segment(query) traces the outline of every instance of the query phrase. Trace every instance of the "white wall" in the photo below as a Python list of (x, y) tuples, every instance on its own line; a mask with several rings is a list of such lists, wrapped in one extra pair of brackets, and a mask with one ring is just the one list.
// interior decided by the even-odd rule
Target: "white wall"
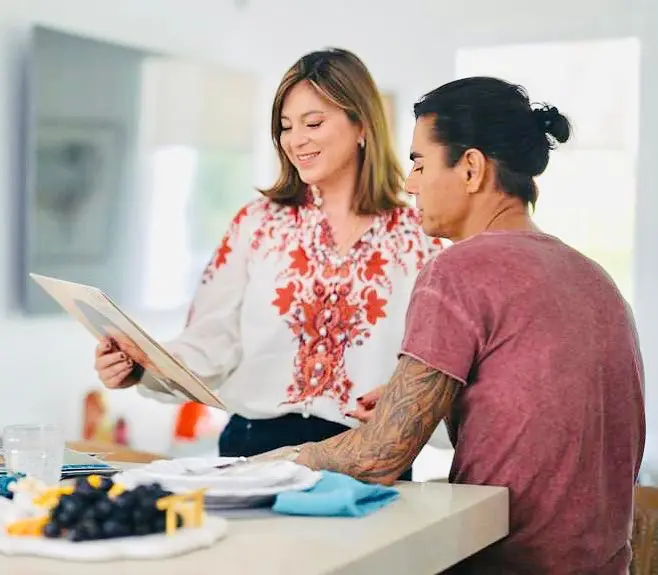
[(639, 169), (639, 185), (636, 210), (635, 282), (636, 288), (635, 307), (646, 371), (646, 406), (648, 430), (644, 462), (647, 474), (651, 474), (654, 483), (658, 483), (658, 297), (658, 233), (656, 223), (658, 219), (658, 182), (655, 171), (658, 148), (658, 78), (658, 4), (649, 0), (642, 0), (639, 31), (642, 43)]
[[(636, 259), (637, 269), (636, 308), (647, 372), (647, 399), (650, 436), (646, 460), (658, 469), (658, 302), (653, 295), (658, 273), (658, 254), (653, 223), (658, 217), (658, 195), (654, 189), (653, 156), (658, 150), (658, 76), (653, 71), (658, 70), (658, 7), (649, 0), (554, 0), (550, 2), (509, 0), (462, 3), (425, 0), (382, 0), (375, 5), (364, 0), (336, 0), (331, 3), (302, 0), (249, 0), (244, 11), (236, 11), (233, 3), (210, 0), (25, 0), (0, 3), (0, 142), (13, 140), (6, 104), (11, 104), (14, 92), (8, 74), (15, 56), (14, 41), (21, 22), (30, 19), (144, 47), (201, 56), (258, 72), (263, 78), (262, 108), (256, 111), (264, 127), (259, 135), (263, 161), (255, 178), (258, 185), (268, 181), (273, 167), (267, 132), (270, 96), (282, 71), (305, 51), (328, 45), (341, 45), (360, 53), (383, 89), (399, 91), (400, 149), (404, 152), (410, 140), (412, 102), (425, 91), (453, 77), (455, 49), (462, 46), (639, 35), (642, 45), (642, 124), (640, 149)], [(0, 424), (25, 418), (31, 411), (63, 417), (69, 409), (77, 408), (77, 394), (93, 377), (90, 354), (92, 346), (85, 334), (65, 321), (27, 321), (17, 318), (0, 320), (0, 341), (5, 342), (0, 363)], [(6, 203), (12, 179), (11, 150), (0, 146), (0, 201)], [(0, 305), (5, 301), (9, 243), (0, 241)], [(176, 331), (180, 317), (156, 321), (147, 318), (147, 326), (162, 334)], [(51, 389), (67, 390), (56, 395)]]
[[(105, 244), (103, 234), (115, 233), (99, 256), (80, 264), (68, 258), (61, 260), (50, 257), (40, 257), (40, 250), (46, 249), (58, 232), (58, 222), (48, 218), (36, 218), (33, 210), (28, 207), (30, 237), (34, 243), (28, 246), (27, 271), (103, 286), (115, 301), (133, 303), (138, 297), (132, 279), (138, 277), (139, 267), (136, 252), (130, 248), (141, 240), (140, 215), (132, 206), (140, 195), (137, 191), (140, 117), (141, 70), (145, 53), (117, 46), (93, 42), (41, 29), (35, 36), (30, 68), (35, 73), (31, 81), (34, 90), (31, 114), (34, 119), (32, 130), (33, 141), (48, 128), (47, 122), (56, 122), (59, 129), (77, 125), (81, 122), (95, 122), (102, 118), (100, 126), (106, 130), (116, 162), (106, 165), (103, 173), (109, 186), (110, 203), (105, 207), (102, 202), (83, 222), (85, 228), (96, 227), (99, 235), (90, 234), (91, 243), (98, 237)], [(58, 312), (62, 309), (30, 278), (24, 278), (27, 286), (26, 304), (32, 312)], [(108, 217), (113, 220), (112, 229), (108, 224)], [(31, 170), (37, 167), (30, 161)]]

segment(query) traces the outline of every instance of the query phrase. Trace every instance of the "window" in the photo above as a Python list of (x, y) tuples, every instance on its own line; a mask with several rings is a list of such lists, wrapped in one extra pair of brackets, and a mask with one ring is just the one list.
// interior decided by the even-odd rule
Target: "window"
[(200, 279), (201, 273), (238, 210), (256, 195), (253, 187), (254, 149), (253, 108), (258, 85), (250, 76), (202, 66), (195, 63), (164, 58), (153, 58), (145, 62), (142, 81), (142, 154), (145, 161), (144, 186), (146, 219), (143, 232), (144, 244), (140, 307), (155, 310), (174, 310), (187, 306)]
[(252, 157), (250, 153), (201, 150), (179, 146), (170, 146), (154, 150), (151, 157), (152, 192), (146, 234), (145, 282), (142, 297), (144, 307), (152, 309), (174, 309), (186, 305), (198, 283), (203, 270), (239, 208), (251, 199), (249, 192), (252, 169)]
[(547, 171), (537, 179), (540, 193), (534, 220), (543, 230), (557, 236), (601, 264), (613, 278), (628, 301), (632, 303), (633, 277), (632, 263), (638, 134), (640, 47), (635, 38), (595, 41), (483, 47), (460, 49), (457, 54), (456, 72), (458, 77), (481, 75), (495, 76), (522, 85), (528, 90), (529, 96), (555, 105), (569, 117), (574, 127), (574, 139), (553, 153)]

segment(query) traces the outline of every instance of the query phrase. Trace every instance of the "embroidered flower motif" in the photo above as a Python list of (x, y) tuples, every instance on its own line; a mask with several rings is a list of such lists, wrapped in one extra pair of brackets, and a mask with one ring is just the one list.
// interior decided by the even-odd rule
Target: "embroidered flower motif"
[(388, 262), (388, 260), (382, 257), (382, 253), (378, 251), (374, 252), (366, 263), (365, 271), (364, 276), (366, 280), (372, 280), (376, 276), (385, 276), (384, 267)]
[(384, 310), (387, 300), (378, 297), (376, 290), (367, 288), (363, 291), (366, 295), (365, 300), (366, 320), (373, 326), (379, 319), (386, 317), (386, 314)]
[[(399, 208), (385, 215), (376, 217), (372, 225), (344, 256), (337, 253), (327, 218), (312, 202), (300, 207), (285, 207), (261, 198), (239, 211), (203, 273), (203, 283), (213, 279), (236, 254), (238, 243), (247, 247), (251, 262), (264, 262), (271, 258), (285, 258), (285, 268), (277, 277), (271, 304), (278, 314), (286, 323), (297, 345), (292, 380), (287, 388), (284, 403), (307, 406), (317, 398), (326, 397), (334, 399), (342, 411), (347, 407), (354, 384), (346, 372), (345, 354), (349, 348), (364, 345), (371, 336), (371, 328), (387, 317), (387, 305), (393, 289), (391, 273), (410, 274), (421, 269), (428, 256), (427, 240), (422, 235), (417, 214), (413, 209)], [(255, 219), (246, 227), (243, 221), (247, 216)], [(188, 323), (194, 313), (191, 308)]]
[(220, 267), (226, 263), (227, 257), (232, 250), (230, 243), (230, 236), (227, 234), (223, 239), (219, 247), (216, 251), (213, 263), (215, 269), (219, 269)]
[(342, 411), (350, 401), (350, 393), (355, 385), (346, 372), (345, 355), (347, 348), (364, 345), (370, 334), (371, 327), (387, 317), (386, 307), (392, 291), (391, 272), (399, 267), (405, 274), (409, 272), (403, 260), (404, 253), (423, 253), (420, 231), (410, 211), (401, 209), (376, 218), (372, 226), (352, 248), (346, 257), (338, 257), (327, 221), (319, 210), (311, 205), (285, 211), (286, 222), (273, 216), (259, 228), (259, 237), (274, 238), (276, 227), (282, 230), (296, 230), (296, 234), (274, 240), (283, 257), (289, 257), (289, 264), (279, 278), (282, 282), (272, 303), (287, 323), (298, 344), (298, 351), (294, 360), (294, 378), (287, 390), (286, 403), (307, 405), (317, 397), (330, 397), (337, 401)]
[(280, 315), (286, 315), (289, 311), (294, 300), (295, 288), (295, 284), (291, 281), (285, 288), (276, 288), (277, 298), (272, 302), (278, 309)]
[[(259, 211), (263, 211), (263, 218), (266, 222), (273, 212), (273, 204), (270, 202), (263, 202), (261, 199), (248, 204), (239, 210), (231, 222), (228, 229), (203, 272), (202, 277), (202, 283), (206, 283), (212, 280), (217, 272), (226, 264), (230, 255), (233, 251), (233, 246), (237, 243), (241, 230), (241, 225), (245, 217)], [(257, 244), (263, 234), (263, 230), (259, 228), (254, 235), (252, 244)]]

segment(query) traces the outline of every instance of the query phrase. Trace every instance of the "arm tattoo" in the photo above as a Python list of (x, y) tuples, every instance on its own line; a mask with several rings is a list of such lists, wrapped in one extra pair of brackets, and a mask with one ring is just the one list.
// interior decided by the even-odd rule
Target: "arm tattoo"
[(347, 474), (364, 481), (391, 484), (409, 467), (442, 419), (447, 415), (462, 384), (449, 376), (403, 354), (390, 382), (386, 387), (374, 410), (372, 419), (367, 423), (321, 442), (303, 446), (297, 462), (312, 468), (329, 470)]

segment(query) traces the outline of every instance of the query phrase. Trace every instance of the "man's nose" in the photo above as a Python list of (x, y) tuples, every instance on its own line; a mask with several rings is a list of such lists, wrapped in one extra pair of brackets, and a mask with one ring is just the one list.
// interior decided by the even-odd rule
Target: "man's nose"
[(413, 176), (409, 175), (405, 181), (405, 192), (411, 195), (416, 196), (418, 193), (418, 187), (414, 180)]

